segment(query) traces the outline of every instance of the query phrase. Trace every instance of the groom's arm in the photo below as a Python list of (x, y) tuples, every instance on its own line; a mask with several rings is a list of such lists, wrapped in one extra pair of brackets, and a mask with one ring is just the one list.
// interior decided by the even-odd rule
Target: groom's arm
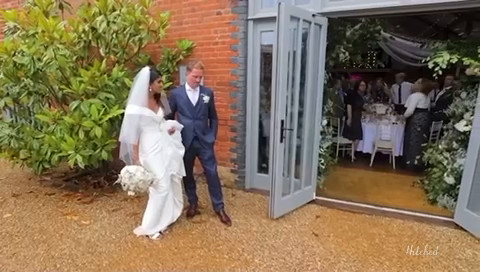
[(210, 128), (214, 131), (214, 135), (215, 139), (217, 138), (218, 126), (218, 118), (215, 103), (214, 94), (212, 90), (211, 91), (211, 96), (208, 116), (209, 118)]
[(174, 88), (169, 98), (169, 103), (171, 111), (165, 118), (165, 119), (170, 120), (175, 120), (175, 115), (177, 111), (176, 94), (175, 96), (176, 92)]

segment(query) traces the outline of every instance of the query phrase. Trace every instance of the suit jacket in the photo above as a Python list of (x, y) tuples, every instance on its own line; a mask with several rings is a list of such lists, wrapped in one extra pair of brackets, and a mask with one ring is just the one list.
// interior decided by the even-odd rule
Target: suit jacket
[(172, 119), (177, 119), (184, 127), (181, 133), (184, 146), (188, 148), (196, 136), (202, 144), (213, 145), (216, 139), (218, 128), (218, 119), (214, 99), (214, 95), (212, 90), (203, 86), (199, 87), (200, 94), (197, 102), (195, 106), (191, 103), (186, 91), (185, 85), (176, 88), (172, 91), (169, 99), (169, 103), (172, 111), (167, 118)]
[(452, 89), (445, 91), (441, 96), (439, 96), (435, 103), (435, 105), (432, 109), (432, 112), (442, 112), (446, 110), (453, 102), (453, 98), (454, 100)]

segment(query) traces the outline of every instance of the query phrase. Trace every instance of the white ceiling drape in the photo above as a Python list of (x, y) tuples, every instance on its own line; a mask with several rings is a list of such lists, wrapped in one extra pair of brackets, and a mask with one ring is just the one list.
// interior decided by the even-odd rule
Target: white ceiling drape
[(381, 36), (382, 38), (379, 45), (387, 54), (397, 61), (403, 64), (416, 67), (423, 67), (428, 64), (422, 61), (428, 57), (432, 55), (432, 50), (427, 47), (428, 42), (424, 41), (414, 41), (410, 39), (394, 34), (382, 32)]

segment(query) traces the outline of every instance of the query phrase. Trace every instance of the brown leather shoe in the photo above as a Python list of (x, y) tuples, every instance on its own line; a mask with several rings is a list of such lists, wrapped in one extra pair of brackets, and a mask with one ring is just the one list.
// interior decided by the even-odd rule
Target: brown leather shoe
[(187, 210), (186, 215), (187, 219), (190, 219), (199, 214), (200, 214), (199, 210), (198, 209), (198, 205), (196, 204), (192, 205), (190, 205)]
[(217, 214), (219, 218), (222, 223), (228, 226), (231, 226), (232, 224), (232, 222), (230, 218), (224, 210), (224, 209), (221, 210), (215, 213)]

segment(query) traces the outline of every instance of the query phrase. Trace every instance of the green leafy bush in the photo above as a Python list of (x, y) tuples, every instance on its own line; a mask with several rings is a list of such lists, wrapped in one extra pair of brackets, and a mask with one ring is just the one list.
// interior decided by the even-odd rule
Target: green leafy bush
[(437, 43), (431, 46), (435, 49), (435, 53), (430, 57), (425, 60), (428, 64), (428, 67), (434, 71), (434, 76), (442, 75), (443, 71), (456, 66), (466, 68), (465, 72), (466, 76), (473, 76), (480, 77), (480, 40), (474, 39), (469, 39), (467, 40), (454, 40), (441, 43)]
[(454, 211), (457, 201), (470, 135), (479, 88), (478, 83), (480, 76), (480, 43), (475, 40), (456, 40), (443, 43), (438, 43), (435, 47), (435, 53), (427, 60), (429, 68), (433, 70), (435, 76), (441, 75), (444, 70), (457, 66), (466, 72), (461, 75), (462, 89), (457, 94), (447, 112), (451, 122), (443, 128), (443, 135), (438, 144), (433, 145), (428, 145), (422, 157), (423, 160), (428, 166), (425, 176), (420, 179), (430, 202)]
[(438, 144), (429, 144), (423, 156), (423, 161), (429, 165), (425, 175), (421, 180), (430, 202), (435, 203), (452, 211), (454, 211), (458, 196), (468, 145), (474, 114), (478, 91), (478, 86), (464, 89), (448, 109), (447, 114), (451, 119), (450, 123), (444, 127), (444, 134)]
[[(165, 36), (168, 26), (169, 13), (161, 13), (154, 19), (148, 12), (153, 2), (149, 0), (134, 1), (126, 0), (95, 0), (82, 5), (70, 18), (64, 19), (63, 12), (67, 5), (65, 1), (51, 0), (36, 0), (27, 2), (23, 9), (2, 11), (6, 23), (5, 38), (0, 47), (0, 64), (2, 68), (0, 75), (0, 108), (7, 117), (0, 121), (0, 151), (4, 157), (32, 168), (37, 174), (67, 161), (71, 167), (95, 168), (112, 159), (113, 152), (117, 145), (117, 136), (120, 128), (123, 110), (134, 73), (139, 66), (147, 63), (149, 56), (142, 52), (147, 44), (155, 43)], [(190, 54), (194, 46), (191, 41), (183, 40), (178, 42), (176, 49), (164, 49), (165, 56), (160, 62), (159, 68), (164, 73), (166, 87), (172, 85), (171, 73), (176, 71), (177, 62)]]
[(318, 165), (317, 170), (317, 187), (322, 188), (331, 166), (335, 164), (337, 161), (335, 157), (335, 148), (333, 136), (333, 124), (329, 124), (329, 116), (332, 110), (333, 105), (332, 101), (328, 100), (324, 108), (324, 112), (328, 114), (323, 116), (322, 120), (321, 133), (321, 141), (319, 149)]

